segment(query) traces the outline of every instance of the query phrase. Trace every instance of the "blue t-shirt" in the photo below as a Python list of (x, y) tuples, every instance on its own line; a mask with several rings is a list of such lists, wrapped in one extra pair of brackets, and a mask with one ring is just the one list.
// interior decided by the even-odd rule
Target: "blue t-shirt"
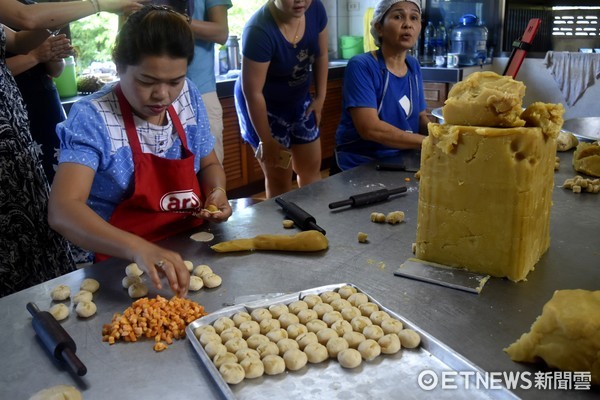
[[(214, 53), (215, 43), (202, 40), (195, 40), (194, 58), (188, 68), (187, 76), (191, 79), (198, 88), (201, 94), (203, 94), (216, 91), (216, 82), (214, 70)], [(232, 7), (232, 0), (195, 0), (194, 6), (193, 19), (201, 21), (206, 21), (208, 10), (213, 7), (223, 5), (228, 9)]]
[(388, 152), (397, 150), (372, 141), (362, 139), (352, 121), (349, 109), (355, 107), (363, 107), (376, 109), (381, 120), (409, 132), (419, 133), (420, 112), (426, 109), (426, 104), (422, 82), (422, 76), (418, 61), (413, 56), (407, 56), (408, 73), (403, 77), (397, 77), (386, 69), (381, 52), (377, 50), (377, 59), (369, 52), (354, 56), (348, 63), (345, 71), (343, 87), (343, 107), (341, 119), (336, 132), (336, 149), (372, 157), (379, 158), (386, 156)]
[[(85, 165), (93, 169), (95, 174), (87, 204), (105, 220), (109, 220), (116, 206), (132, 195), (134, 188), (134, 164), (121, 112), (113, 85), (107, 85), (101, 90), (74, 103), (65, 122), (58, 124), (56, 130), (61, 142), (59, 163), (69, 162)], [(210, 131), (209, 121), (203, 102), (195, 86), (187, 79), (181, 93), (172, 104), (184, 128), (189, 150), (195, 155), (194, 166), (196, 173), (200, 170), (200, 159), (208, 155), (213, 149), (215, 140)], [(167, 126), (156, 126), (134, 115), (134, 120), (143, 152), (170, 159), (181, 159), (181, 142), (169, 116)]]
[[(242, 36), (242, 52), (244, 57), (257, 62), (270, 62), (263, 91), (268, 110), (287, 109), (293, 104), (301, 105), (308, 93), (311, 81), (311, 72), (310, 67), (320, 54), (318, 35), (327, 27), (327, 17), (325, 9), (320, 0), (314, 0), (305, 12), (305, 33), (295, 48), (285, 38), (279, 29), (266, 4), (260, 8), (246, 24)], [(239, 81), (235, 89), (235, 95), (242, 99), (243, 95)]]

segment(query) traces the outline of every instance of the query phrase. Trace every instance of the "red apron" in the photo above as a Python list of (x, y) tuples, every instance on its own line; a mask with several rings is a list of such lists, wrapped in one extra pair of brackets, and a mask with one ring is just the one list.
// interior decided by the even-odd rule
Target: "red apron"
[[(119, 85), (115, 89), (124, 121), (134, 164), (134, 193), (116, 207), (109, 221), (113, 226), (140, 236), (149, 241), (157, 241), (200, 225), (205, 221), (191, 215), (203, 205), (203, 197), (194, 168), (194, 155), (188, 148), (183, 126), (172, 105), (167, 110), (182, 143), (182, 159), (173, 160), (159, 157), (153, 154), (142, 152), (130, 105), (125, 98)], [(106, 255), (96, 254), (95, 262), (107, 259)]]

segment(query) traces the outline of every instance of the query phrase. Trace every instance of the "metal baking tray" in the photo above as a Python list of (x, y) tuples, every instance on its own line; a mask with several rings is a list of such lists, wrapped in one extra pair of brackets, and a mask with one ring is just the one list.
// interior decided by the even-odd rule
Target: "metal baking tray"
[[(352, 283), (341, 283), (333, 285), (322, 286), (298, 292), (257, 300), (220, 309), (189, 324), (186, 328), (186, 334), (208, 372), (223, 395), (227, 399), (248, 399), (271, 398), (302, 399), (313, 398), (324, 399), (347, 398), (375, 399), (396, 398), (419, 398), (432, 396), (437, 399), (454, 399), (458, 398), (481, 399), (517, 399), (519, 398), (506, 388), (475, 389), (474, 381), (477, 373), (484, 374), (481, 369), (400, 315), (388, 309), (367, 293)], [(343, 369), (336, 360), (330, 359), (318, 364), (309, 364), (297, 371), (289, 371), (273, 376), (266, 375), (253, 379), (245, 379), (237, 385), (230, 385), (225, 382), (193, 332), (198, 327), (211, 324), (221, 317), (230, 317), (239, 312), (251, 313), (255, 308), (266, 308), (274, 304), (289, 304), (311, 294), (318, 294), (328, 291), (335, 291), (345, 285), (352, 286), (369, 297), (370, 301), (377, 304), (381, 309), (402, 322), (405, 328), (412, 328), (421, 335), (421, 345), (415, 349), (402, 349), (399, 353), (392, 355), (381, 355), (369, 362), (363, 361), (359, 367), (354, 369)], [(435, 374), (438, 379), (438, 384), (433, 390), (425, 390), (419, 384), (419, 376), (425, 370), (428, 375)], [(442, 388), (442, 371), (454, 371), (458, 373), (453, 377), (456, 388), (451, 389)], [(464, 381), (464, 375), (472, 378), (470, 383)], [(468, 372), (459, 375), (458, 372)]]

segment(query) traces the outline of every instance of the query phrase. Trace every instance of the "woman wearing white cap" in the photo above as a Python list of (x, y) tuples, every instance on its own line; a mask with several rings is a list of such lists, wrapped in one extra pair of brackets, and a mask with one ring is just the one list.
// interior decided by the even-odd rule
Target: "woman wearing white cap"
[(341, 120), (336, 133), (336, 160), (340, 169), (345, 170), (372, 161), (392, 157), (399, 162), (420, 148), (427, 131), (428, 119), (425, 112), (426, 104), (424, 96), (421, 72), (418, 61), (407, 53), (416, 43), (421, 31), (421, 9), (419, 1), (407, 0), (382, 0), (377, 3), (371, 25), (371, 33), (379, 50), (354, 56), (348, 63), (345, 73), (343, 92), (343, 110)]

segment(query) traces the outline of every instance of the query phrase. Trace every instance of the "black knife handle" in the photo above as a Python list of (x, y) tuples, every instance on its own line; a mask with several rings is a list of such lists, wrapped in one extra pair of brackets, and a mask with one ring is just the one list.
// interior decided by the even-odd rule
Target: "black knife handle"
[(392, 163), (380, 163), (376, 165), (376, 170), (387, 171), (406, 171), (406, 167), (404, 164)]

